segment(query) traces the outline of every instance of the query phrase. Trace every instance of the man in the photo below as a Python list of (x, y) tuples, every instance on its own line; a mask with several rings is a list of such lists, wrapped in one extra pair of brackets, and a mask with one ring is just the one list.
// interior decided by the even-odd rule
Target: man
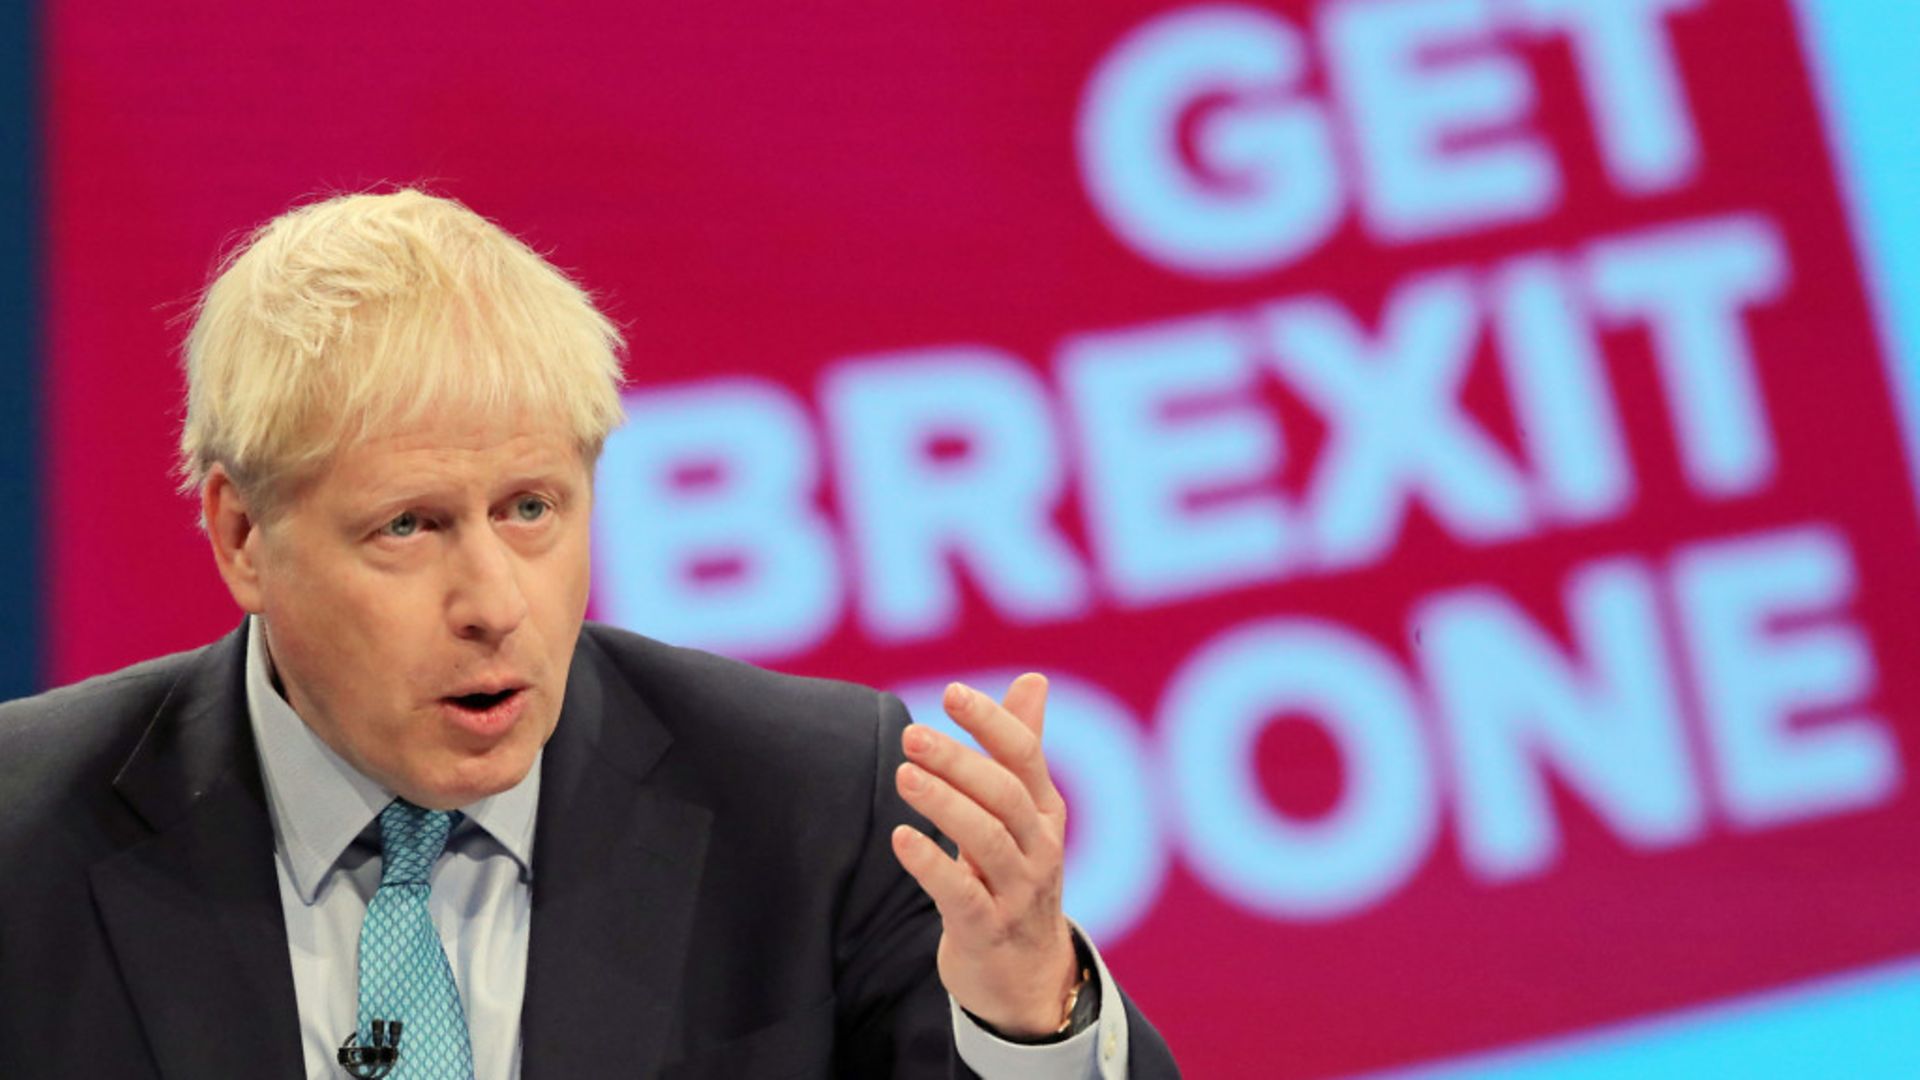
[[(1172, 1058), (1060, 911), (1065, 811), (1040, 751), (1045, 680), (1023, 675), (1000, 703), (956, 684), (944, 706), (989, 754), (909, 722), (898, 700), (850, 685), (785, 677), (586, 623), (593, 461), (619, 414), (618, 334), (577, 287), (523, 245), (457, 203), (409, 190), (318, 202), (268, 223), (230, 259), (205, 295), (188, 341), (183, 466), (222, 577), (247, 619), (223, 641), (0, 708), (0, 1076), (482, 1077), (1173, 1074)], [(955, 840), (956, 857), (921, 830)]]

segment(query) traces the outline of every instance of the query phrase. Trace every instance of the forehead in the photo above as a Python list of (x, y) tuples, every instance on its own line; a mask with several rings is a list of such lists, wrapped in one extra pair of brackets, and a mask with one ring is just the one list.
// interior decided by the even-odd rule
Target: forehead
[(454, 410), (429, 411), (421, 419), (388, 431), (375, 431), (346, 442), (332, 454), (316, 479), (316, 488), (337, 497), (378, 497), (395, 488), (429, 489), (448, 486), (489, 485), (513, 480), (568, 479), (585, 468), (579, 443), (571, 431), (555, 419), (523, 414), (479, 416)]

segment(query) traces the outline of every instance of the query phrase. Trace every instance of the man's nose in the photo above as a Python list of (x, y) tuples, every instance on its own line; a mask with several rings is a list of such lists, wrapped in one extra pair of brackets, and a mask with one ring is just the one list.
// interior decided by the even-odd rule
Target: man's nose
[(519, 566), (507, 544), (489, 528), (463, 534), (453, 553), (453, 583), (450, 591), (448, 616), (455, 632), (460, 638), (485, 641), (497, 640), (511, 633), (527, 616), (529, 608), (518, 574)]

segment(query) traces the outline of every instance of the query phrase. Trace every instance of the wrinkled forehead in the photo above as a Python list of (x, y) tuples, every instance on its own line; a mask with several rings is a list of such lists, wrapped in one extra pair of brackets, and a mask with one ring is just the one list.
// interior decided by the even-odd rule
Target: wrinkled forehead
[(322, 500), (329, 504), (357, 503), (390, 497), (396, 492), (486, 494), (518, 485), (565, 485), (571, 489), (590, 486), (596, 447), (585, 445), (564, 412), (545, 404), (482, 403), (466, 400), (426, 399), (418, 407), (380, 416), (315, 416), (313, 440), (297, 456), (303, 465), (287, 475), (283, 493), (290, 500)]

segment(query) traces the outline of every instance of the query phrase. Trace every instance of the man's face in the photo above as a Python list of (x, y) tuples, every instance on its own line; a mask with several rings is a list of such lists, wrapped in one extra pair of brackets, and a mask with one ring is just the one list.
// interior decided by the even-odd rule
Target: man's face
[(437, 809), (455, 808), (518, 784), (555, 727), (588, 596), (590, 476), (573, 439), (556, 425), (431, 419), (406, 435), (370, 439), (340, 451), (321, 474), (298, 488), (277, 515), (246, 538), (272, 661), (293, 708), (321, 739), (360, 771), (416, 804)]

